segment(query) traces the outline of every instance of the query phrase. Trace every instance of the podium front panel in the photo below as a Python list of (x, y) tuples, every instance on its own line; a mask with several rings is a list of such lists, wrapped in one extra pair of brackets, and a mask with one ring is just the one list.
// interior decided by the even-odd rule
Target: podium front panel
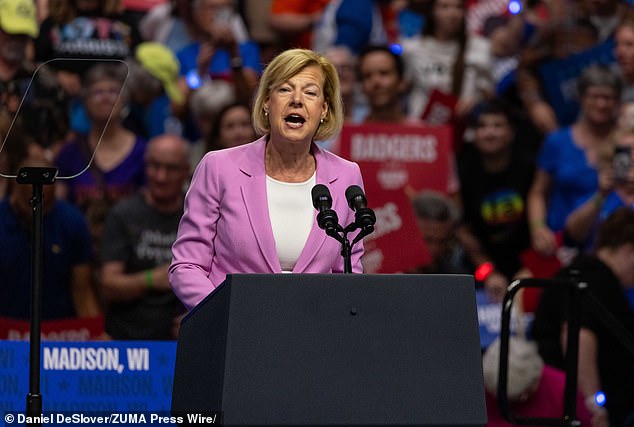
[[(222, 383), (210, 387), (207, 410), (222, 410), (225, 425), (418, 425), (437, 426), (486, 424), (479, 338), (473, 279), (469, 276), (423, 275), (285, 275), (230, 275), (223, 287), (200, 304), (183, 323), (182, 330), (187, 330), (189, 321), (198, 329), (202, 327), (191, 320), (207, 311), (222, 312), (225, 320), (196, 331), (197, 339), (213, 341), (216, 347), (224, 345), (224, 352), (212, 351), (204, 368), (222, 373)], [(178, 357), (175, 390), (179, 372)], [(215, 299), (224, 302), (215, 306)]]

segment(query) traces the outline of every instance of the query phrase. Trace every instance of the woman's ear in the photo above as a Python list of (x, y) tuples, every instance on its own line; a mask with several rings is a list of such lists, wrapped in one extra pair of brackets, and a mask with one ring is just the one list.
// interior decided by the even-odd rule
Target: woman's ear
[(270, 99), (271, 98), (267, 96), (264, 101), (262, 105), (262, 107), (264, 111), (265, 115), (267, 115), (269, 111)]

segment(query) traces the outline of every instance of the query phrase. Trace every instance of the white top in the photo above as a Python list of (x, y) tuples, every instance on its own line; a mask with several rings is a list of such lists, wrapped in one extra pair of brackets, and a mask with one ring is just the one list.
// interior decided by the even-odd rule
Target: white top
[(278, 257), (283, 272), (291, 272), (305, 245), (317, 213), (312, 204), (311, 191), (316, 181), (316, 177), (314, 173), (309, 180), (299, 183), (289, 183), (276, 180), (268, 176), (266, 177), (269, 214)]
[[(403, 56), (406, 67), (407, 78), (412, 82), (412, 90), (409, 97), (408, 108), (408, 116), (414, 118), (420, 118), (426, 107), (432, 90), (436, 89), (447, 94), (451, 93), (453, 66), (459, 52), (459, 45), (456, 40), (442, 41), (426, 36), (402, 40)], [(467, 39), (467, 44), (465, 48), (465, 68), (460, 98), (473, 99), (480, 102), (484, 95), (493, 91), (492, 62), (490, 43), (487, 39), (477, 36), (472, 36)]]

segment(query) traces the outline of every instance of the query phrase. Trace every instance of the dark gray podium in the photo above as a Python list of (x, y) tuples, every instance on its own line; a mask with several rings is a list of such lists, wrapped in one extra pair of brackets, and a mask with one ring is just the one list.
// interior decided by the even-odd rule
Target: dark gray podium
[(472, 276), (444, 275), (230, 275), (222, 285), (195, 308), (182, 322), (177, 352), (172, 405), (173, 414), (221, 412), (225, 426), (485, 426), (486, 418), (474, 284)]

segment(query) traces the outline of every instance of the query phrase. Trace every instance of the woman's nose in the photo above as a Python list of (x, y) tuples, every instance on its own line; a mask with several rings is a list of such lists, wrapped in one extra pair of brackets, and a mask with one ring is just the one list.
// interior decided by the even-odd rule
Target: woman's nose
[(293, 91), (292, 94), (291, 99), (291, 103), (294, 105), (300, 105), (302, 104), (301, 91)]

